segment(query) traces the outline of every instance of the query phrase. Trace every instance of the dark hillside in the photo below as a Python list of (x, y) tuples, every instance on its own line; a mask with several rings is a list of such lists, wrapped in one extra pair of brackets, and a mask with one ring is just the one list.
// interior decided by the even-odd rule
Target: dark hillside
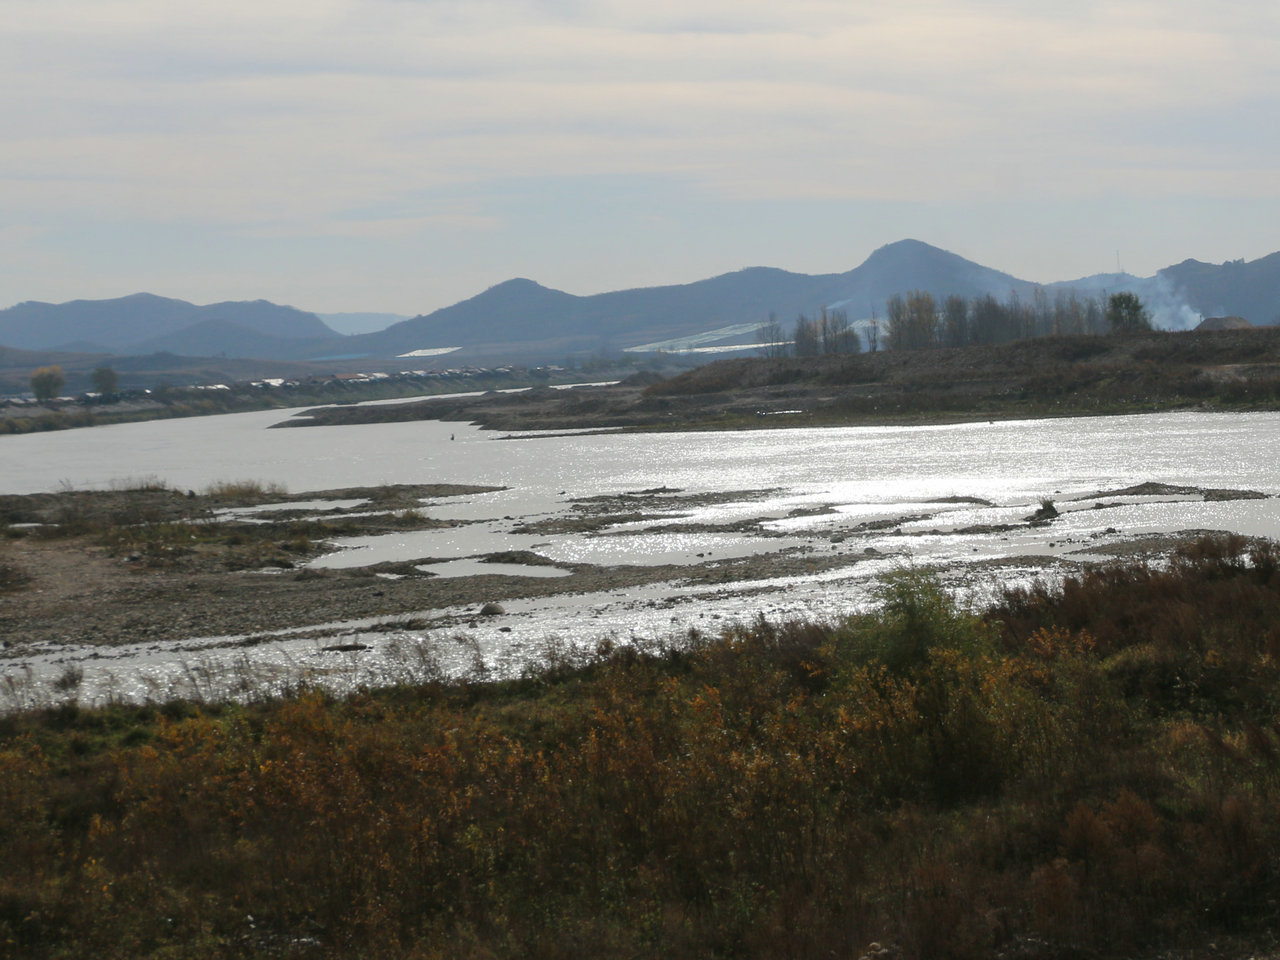
[(951, 384), (982, 379), (1008, 380), (1014, 376), (1052, 376), (1073, 368), (1128, 368), (1150, 364), (1169, 371), (1185, 365), (1209, 372), (1224, 366), (1280, 363), (1280, 329), (1205, 331), (1126, 336), (1089, 336), (1032, 338), (1004, 344), (945, 349), (867, 353), (827, 357), (770, 359), (748, 358), (721, 360), (683, 373), (649, 389), (653, 395), (695, 394), (729, 389), (803, 382), (844, 385), (866, 382), (933, 382)]
[(145, 344), (158, 338), (169, 338), (170, 346), (189, 355), (195, 352), (192, 347), (181, 343), (180, 332), (211, 320), (234, 323), (263, 337), (302, 341), (332, 338), (338, 336), (313, 314), (264, 301), (226, 302), (200, 306), (184, 301), (141, 293), (109, 300), (80, 300), (59, 304), (28, 301), (0, 311), (0, 343), (26, 349), (75, 349), (81, 352), (117, 353), (148, 352)]
[(1160, 271), (1158, 276), (1167, 279), (1195, 310), (1207, 317), (1229, 315), (1241, 316), (1256, 325), (1273, 325), (1280, 321), (1280, 251), (1254, 261), (1230, 261), (1221, 265), (1210, 264), (1191, 259)]

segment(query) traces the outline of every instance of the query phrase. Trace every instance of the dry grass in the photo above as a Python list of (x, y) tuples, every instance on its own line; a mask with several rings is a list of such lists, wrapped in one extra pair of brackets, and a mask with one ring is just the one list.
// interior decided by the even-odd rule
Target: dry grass
[(230, 500), (240, 503), (252, 503), (279, 498), (286, 495), (287, 491), (284, 485), (272, 482), (266, 483), (256, 480), (221, 480), (209, 484), (203, 491), (204, 496), (217, 499)]

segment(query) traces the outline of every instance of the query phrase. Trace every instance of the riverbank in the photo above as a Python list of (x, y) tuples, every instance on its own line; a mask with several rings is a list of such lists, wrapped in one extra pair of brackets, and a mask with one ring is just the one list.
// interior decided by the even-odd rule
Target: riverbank
[(1280, 621), (1280, 558), (1273, 547), (1219, 537), (1191, 544), (1162, 566), (1128, 565), (1088, 571), (1064, 587), (1011, 590), (978, 615), (962, 609), (920, 572), (884, 581), (882, 612), (835, 623), (754, 624), (638, 648), (601, 647), (505, 683), (439, 683), (425, 663), (421, 682), (339, 698), (305, 690), (246, 704), (74, 707), (0, 718), (0, 839), (7, 863), (0, 885), (0, 940), (20, 956), (241, 957), (861, 957), (958, 960), (1071, 958), (1241, 958), (1273, 955), (1280, 918), (1280, 780), (1275, 622)]
[[(378, 619), (382, 630), (446, 630), (471, 624), (485, 606), (517, 599), (602, 593), (668, 583), (745, 591), (789, 577), (817, 577), (897, 554), (909, 556), (913, 539), (939, 533), (928, 526), (928, 516), (909, 509), (873, 520), (841, 522), (830, 506), (819, 504), (785, 511), (785, 522), (819, 521), (818, 536), (800, 539), (779, 525), (769, 505), (743, 515), (753, 502), (769, 502), (776, 490), (688, 492), (662, 487), (566, 502), (558, 512), (500, 522), (517, 542), (568, 535), (616, 545), (653, 532), (667, 538), (748, 538), (756, 545), (738, 555), (723, 546), (718, 555), (675, 561), (607, 564), (555, 561), (528, 549), (472, 550), (468, 575), (436, 576), (449, 557), (403, 554), (399, 558), (324, 565), (313, 563), (340, 541), (436, 530), (466, 534), (469, 521), (438, 518), (451, 501), (501, 489), (460, 484), (390, 485), (289, 494), (285, 489), (245, 482), (218, 484), (197, 493), (148, 484), (115, 489), (0, 496), (0, 630), (5, 661), (68, 644), (82, 652), (124, 644), (171, 643), (207, 638), (333, 637), (349, 622)], [(1064, 511), (1118, 510), (1128, 503), (1228, 502), (1267, 499), (1260, 492), (1149, 485), (1099, 492), (1060, 505)], [(1186, 537), (1075, 536), (1063, 530), (1060, 551), (1033, 558), (1012, 553), (999, 562), (1077, 568), (1073, 548), (1089, 558), (1165, 552)], [(1047, 528), (1060, 513), (1053, 506), (1018, 517), (948, 530), (954, 538), (1054, 538)], [(980, 498), (954, 497), (933, 506), (944, 528), (953, 509), (997, 509)], [(732, 505), (737, 517), (711, 522), (682, 519), (719, 504)]]
[(241, 380), (228, 376), (221, 382), (217, 368), (173, 372), (153, 371), (157, 379), (130, 378), (136, 383), (152, 383), (150, 388), (136, 386), (105, 396), (94, 393), (43, 400), (31, 398), (0, 398), (0, 436), (264, 410), (295, 408), (312, 404), (355, 404), (431, 395), (518, 389), (578, 382), (584, 379), (614, 379), (634, 373), (634, 365), (618, 368), (603, 366), (589, 373), (557, 367), (406, 371), (393, 368), (384, 372), (387, 362), (369, 361), (375, 372), (332, 373), (289, 365), (277, 370), (265, 361), (251, 363), (261, 379)]
[(620, 429), (637, 430), (709, 430), (848, 425), (895, 425), (1137, 413), (1187, 409), (1225, 411), (1280, 409), (1280, 328), (1248, 330), (1038, 338), (992, 346), (884, 352), (830, 357), (721, 360), (666, 379), (639, 374), (612, 386), (431, 400), (367, 408), (320, 408), (279, 425), (294, 427), (433, 419), (472, 422), (497, 431)]

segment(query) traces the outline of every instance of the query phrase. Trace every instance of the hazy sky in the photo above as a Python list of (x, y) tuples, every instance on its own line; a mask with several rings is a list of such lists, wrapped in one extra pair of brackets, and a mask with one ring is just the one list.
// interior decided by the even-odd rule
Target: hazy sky
[(1036, 282), (1124, 269), (1143, 276), (1188, 257), (1214, 262), (1280, 251), (1280, 6), (1272, 0), (1112, 2), (1023, 0), (643, 0), (5, 0), (0, 49), (0, 303), (118, 296), (143, 290), (198, 302), (264, 298), (316, 311), (428, 312), (518, 275), (575, 293), (690, 281), (756, 264), (812, 273), (847, 271), (883, 244), (911, 236)]

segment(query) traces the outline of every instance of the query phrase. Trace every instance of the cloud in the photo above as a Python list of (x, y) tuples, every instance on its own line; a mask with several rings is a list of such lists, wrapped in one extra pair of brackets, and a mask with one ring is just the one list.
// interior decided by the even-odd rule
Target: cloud
[[(438, 228), (500, 230), (507, 221), (501, 184), (551, 177), (647, 177), (695, 191), (710, 201), (968, 203), (1018, 198), (1275, 196), (1274, 155), (1280, 70), (1272, 54), (1280, 34), (1280, 7), (1232, 5), (964, 0), (953, 2), (802, 0), (782, 5), (751, 0), (541, 0), (285, 0), (182, 4), (145, 0), (23, 0), (0, 42), (0, 81), (10, 93), (0, 105), (0, 218), (37, 224), (45, 217), (241, 228), (246, 232), (405, 237)], [(459, 193), (470, 197), (460, 222), (436, 220)], [(382, 211), (353, 221), (352, 210)]]

